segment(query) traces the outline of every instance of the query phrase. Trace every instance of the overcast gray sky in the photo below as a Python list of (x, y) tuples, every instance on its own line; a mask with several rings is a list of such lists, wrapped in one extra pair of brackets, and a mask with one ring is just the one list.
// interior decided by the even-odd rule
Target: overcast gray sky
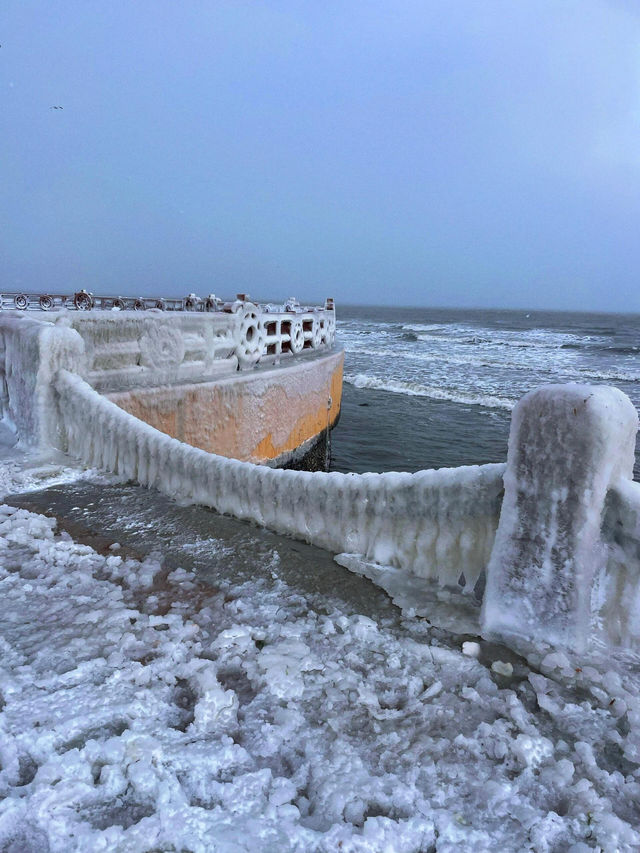
[(245, 0), (135, 0), (4, 0), (0, 6), (0, 288), (59, 291), (85, 286), (97, 293), (182, 294), (192, 291), (228, 296), (243, 289), (260, 298), (335, 296), (338, 302), (640, 311), (640, 0)]

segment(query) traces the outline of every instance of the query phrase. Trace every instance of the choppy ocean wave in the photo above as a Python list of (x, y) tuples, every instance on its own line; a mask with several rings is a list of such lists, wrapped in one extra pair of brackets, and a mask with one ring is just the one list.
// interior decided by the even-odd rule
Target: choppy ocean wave
[[(441, 466), (503, 460), (506, 456), (510, 409), (528, 391), (543, 384), (573, 382), (616, 385), (622, 389), (640, 411), (640, 318), (611, 315), (588, 315), (545, 312), (489, 311), (401, 308), (352, 309), (347, 315), (338, 315), (338, 339), (345, 349), (345, 405), (341, 427), (334, 436), (337, 447), (340, 433), (346, 437), (342, 469), (346, 470), (416, 470), (427, 465)], [(373, 396), (377, 397), (374, 417), (367, 417)], [(387, 392), (382, 402), (379, 392)]]
[(493, 335), (468, 333), (464, 334), (450, 334), (446, 335), (421, 332), (416, 334), (419, 341), (431, 343), (436, 341), (441, 344), (446, 343), (453, 345), (475, 346), (480, 347), (484, 346), (523, 349), (532, 349), (553, 350), (567, 348), (583, 349), (587, 344), (585, 340), (571, 339), (566, 336), (549, 335), (531, 336), (508, 336), (497, 334)]
[(633, 383), (640, 382), (640, 372), (635, 371), (613, 370), (593, 370), (584, 368), (579, 371), (586, 378), (593, 379), (599, 382), (629, 382)]
[(382, 379), (378, 377), (361, 373), (353, 375), (345, 375), (344, 381), (358, 388), (365, 388), (412, 396), (428, 397), (435, 400), (443, 400), (468, 405), (474, 405), (511, 411), (516, 401), (489, 394), (475, 394), (455, 389), (423, 385), (417, 382), (388, 379)]
[(492, 369), (497, 367), (514, 371), (526, 371), (531, 372), (531, 361), (527, 360), (521, 363), (511, 360), (507, 360), (504, 355), (472, 352), (465, 355), (455, 354), (442, 349), (436, 351), (420, 350), (415, 348), (399, 349), (372, 348), (359, 345), (357, 341), (343, 341), (346, 354), (361, 357), (372, 357), (378, 359), (387, 359), (392, 358), (423, 365), (428, 364), (450, 365), (466, 368), (471, 367), (475, 369), (486, 368)]
[(419, 332), (442, 331), (446, 331), (451, 327), (445, 324), (406, 324), (402, 324), (402, 329), (406, 331)]
[(623, 355), (629, 355), (638, 356), (640, 353), (640, 346), (635, 345), (617, 346), (613, 345), (609, 345), (602, 348), (605, 352), (609, 353), (613, 353)]

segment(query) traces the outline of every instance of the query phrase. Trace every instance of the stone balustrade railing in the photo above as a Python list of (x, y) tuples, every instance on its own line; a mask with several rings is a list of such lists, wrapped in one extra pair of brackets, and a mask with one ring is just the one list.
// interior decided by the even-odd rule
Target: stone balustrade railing
[[(89, 349), (96, 358), (94, 373), (111, 371), (111, 376), (102, 377), (107, 384), (126, 366), (159, 367), (175, 366), (192, 353), (191, 361), (210, 366), (212, 361), (223, 359), (233, 361), (225, 366), (218, 364), (213, 372), (217, 375), (228, 369), (246, 369), (263, 362), (301, 354), (305, 351), (326, 349), (333, 346), (336, 326), (333, 299), (327, 299), (323, 307), (303, 307), (293, 298), (281, 306), (253, 303), (247, 294), (238, 294), (235, 300), (226, 303), (212, 293), (204, 299), (193, 294), (180, 298), (97, 296), (82, 290), (70, 295), (0, 293), (0, 310), (38, 312), (41, 318), (55, 323), (68, 314), (66, 322), (90, 341)], [(177, 340), (176, 329), (186, 330), (186, 340)]]
[[(203, 299), (193, 292), (184, 297), (154, 297), (108, 296), (95, 295), (87, 290), (83, 289), (70, 294), (33, 293), (22, 291), (0, 293), (0, 310), (40, 311), (71, 310), (87, 311), (94, 310), (131, 310), (140, 311), (151, 310), (172, 311), (211, 312), (228, 310), (233, 303), (226, 301), (212, 293)], [(290, 297), (281, 310), (295, 313), (309, 309), (302, 308), (295, 297)], [(237, 294), (236, 301), (243, 302), (251, 301), (247, 294)], [(325, 303), (325, 308), (333, 308), (333, 299), (328, 298)], [(279, 310), (278, 306), (267, 305), (266, 310)]]

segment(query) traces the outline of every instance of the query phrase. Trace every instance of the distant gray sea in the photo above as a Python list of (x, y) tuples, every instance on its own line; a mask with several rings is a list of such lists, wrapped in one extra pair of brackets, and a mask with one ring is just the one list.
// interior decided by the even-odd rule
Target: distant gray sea
[[(524, 393), (541, 384), (573, 381), (614, 385), (626, 393), (640, 410), (640, 316), (553, 312), (337, 306), (338, 338), (345, 349), (345, 378), (341, 419), (332, 436), (332, 471), (413, 471), (425, 468), (502, 461), (506, 456), (511, 407)], [(640, 466), (636, 463), (635, 479), (640, 479)]]

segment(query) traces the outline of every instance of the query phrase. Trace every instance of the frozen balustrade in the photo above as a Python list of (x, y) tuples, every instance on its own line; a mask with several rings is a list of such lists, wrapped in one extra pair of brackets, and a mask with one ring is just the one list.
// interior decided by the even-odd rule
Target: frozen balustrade
[(488, 465), (400, 474), (323, 474), (278, 470), (217, 456), (173, 439), (118, 407), (85, 379), (97, 384), (95, 354), (104, 325), (82, 338), (71, 323), (43, 323), (15, 314), (10, 322), (0, 316), (0, 396), (4, 417), (12, 419), (22, 440), (61, 447), (90, 465), (109, 470), (183, 500), (202, 504), (337, 552), (355, 554), (380, 565), (390, 565), (419, 578), (456, 588), (463, 574), (465, 593), (480, 592), (486, 574), (483, 613), (484, 633), (511, 641), (523, 639), (581, 648), (595, 630), (616, 644), (640, 647), (640, 485), (631, 482), (637, 415), (629, 400), (617, 390), (600, 386), (549, 386), (528, 394), (514, 410), (507, 465)]
[[(505, 492), (495, 544), (487, 570), (487, 581), (483, 605), (483, 630), (500, 638), (525, 638), (583, 649), (592, 628), (592, 597), (595, 579), (605, 578), (600, 606), (611, 611), (612, 600), (620, 601), (620, 590), (611, 585), (607, 595), (606, 575), (615, 571), (611, 565), (607, 571), (607, 546), (611, 553), (620, 521), (627, 521), (626, 543), (621, 542), (624, 563), (630, 563), (630, 574), (637, 589), (637, 554), (629, 546), (629, 532), (638, 530), (627, 520), (629, 504), (636, 501), (637, 489), (630, 485), (633, 471), (638, 415), (630, 400), (618, 388), (572, 384), (546, 386), (524, 395), (513, 411), (505, 478)], [(607, 493), (614, 487), (605, 537), (601, 533)], [(632, 626), (627, 618), (626, 626), (619, 625), (620, 638)], [(622, 576), (618, 568), (618, 586)]]
[(331, 299), (323, 308), (303, 308), (291, 299), (285, 306), (258, 305), (243, 296), (228, 304), (214, 299), (211, 308), (195, 297), (191, 306), (131, 310), (119, 297), (110, 301), (104, 298), (102, 308), (86, 307), (81, 299), (74, 308), (37, 302), (27, 310), (0, 310), (0, 416), (24, 443), (60, 447), (58, 413), (53, 398), (52, 377), (60, 366), (69, 367), (99, 392), (118, 396), (119, 403), (171, 435), (211, 451), (257, 462), (322, 466), (330, 430), (339, 416), (342, 386), (342, 350), (334, 346), (335, 312)]
[(201, 504), (333, 551), (358, 553), (373, 561), (393, 565), (445, 585), (456, 585), (463, 565), (468, 589), (472, 590), (490, 555), (498, 515), (504, 465), (498, 464), (408, 473), (368, 474), (317, 473), (272, 469), (214, 455), (177, 441), (138, 420), (95, 391), (77, 375), (61, 370), (56, 382), (68, 451), (90, 466), (102, 468), (185, 501)]
[(205, 381), (251, 368), (260, 363), (270, 363), (310, 353), (330, 350), (334, 344), (336, 325), (333, 300), (327, 299), (324, 306), (302, 307), (293, 298), (283, 306), (259, 305), (243, 293), (229, 303), (211, 295), (203, 300), (193, 294), (183, 299), (112, 297), (95, 297), (84, 290), (70, 296), (20, 294), (0, 294), (0, 336), (5, 328), (11, 336), (12, 323), (19, 318), (28, 320), (19, 327), (25, 334), (28, 324), (32, 336), (46, 324), (75, 329), (84, 341), (86, 362), (82, 375), (98, 390), (122, 390), (129, 387)]
[(597, 621), (610, 641), (631, 647), (640, 643), (640, 487), (630, 481), (637, 416), (628, 399), (615, 389), (572, 385), (544, 388), (527, 396), (516, 409), (507, 466), (498, 464), (395, 474), (325, 474), (274, 470), (205, 453), (169, 438), (122, 411), (69, 371), (60, 371), (56, 384), (69, 451), (91, 466), (104, 468), (187, 502), (199, 503), (336, 552), (349, 552), (376, 563), (392, 566), (454, 589), (463, 573), (470, 593), (486, 571), (483, 616), (484, 632), (511, 642), (518, 639), (582, 648)]

